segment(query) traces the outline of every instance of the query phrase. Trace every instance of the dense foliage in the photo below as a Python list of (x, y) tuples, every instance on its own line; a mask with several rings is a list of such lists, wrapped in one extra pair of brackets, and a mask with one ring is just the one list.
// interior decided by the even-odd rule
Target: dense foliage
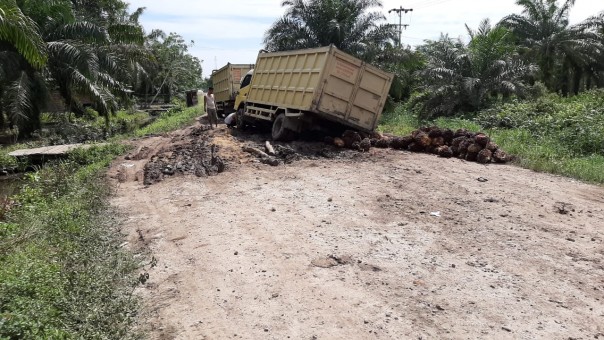
[(553, 139), (565, 146), (558, 152), (571, 156), (582, 156), (594, 154), (604, 155), (604, 90), (592, 90), (570, 98), (560, 98), (554, 95), (545, 96), (534, 101), (506, 103), (483, 111), (478, 114), (475, 121), (486, 129), (519, 129), (527, 131), (534, 139)]
[[(105, 180), (106, 167), (113, 158), (125, 151), (125, 147), (114, 142), (105, 146), (74, 150), (67, 160), (47, 164), (38, 172), (29, 174), (18, 195), (0, 203), (0, 339), (122, 339), (135, 338), (132, 327), (139, 308), (137, 299), (132, 295), (134, 288), (145, 280), (134, 270), (139, 269), (144, 273), (147, 266), (153, 266), (153, 259), (147, 265), (120, 246), (124, 240), (118, 229), (119, 219), (107, 202), (111, 189)], [(136, 136), (170, 131), (192, 122), (202, 110), (198, 106), (181, 110), (167, 111), (147, 127), (133, 131)]]
[(552, 92), (560, 92), (566, 96), (569, 92), (577, 93), (585, 87), (589, 88), (597, 83), (602, 84), (601, 73), (604, 69), (604, 40), (601, 29), (603, 25), (604, 13), (587, 19), (575, 25), (569, 25), (569, 14), (576, 0), (565, 0), (560, 4), (555, 0), (518, 0), (517, 4), (523, 7), (523, 13), (509, 15), (502, 20), (500, 25), (509, 29), (514, 33), (520, 51), (526, 59), (536, 61), (541, 73), (540, 78)]
[(529, 93), (526, 80), (535, 72), (535, 68), (521, 60), (515, 51), (510, 32), (501, 27), (492, 28), (488, 20), (484, 20), (477, 31), (468, 30), (472, 38), (470, 43), (466, 45), (458, 39), (452, 39), (447, 36), (442, 36), (440, 40), (428, 43), (419, 49), (427, 56), (428, 61), (424, 69), (416, 72), (420, 79), (419, 93), (411, 102), (420, 106), (418, 111), (422, 118), (427, 118), (435, 116), (448, 116), (461, 111), (476, 111), (495, 101), (515, 96), (521, 98), (526, 97)]
[(460, 40), (443, 36), (437, 41), (429, 41), (418, 48), (428, 59), (425, 69), (416, 72), (420, 85), (413, 100), (417, 114), (422, 118), (457, 115), (475, 112), (501, 102), (515, 99), (534, 98), (550, 90), (564, 96), (577, 94), (581, 91), (603, 86), (602, 79), (604, 68), (604, 12), (570, 27), (568, 20), (569, 13), (575, 2), (567, 0), (560, 4), (554, 0), (518, 0), (517, 4), (524, 8), (523, 13), (508, 15), (494, 27), (485, 19), (477, 30), (468, 29), (470, 40), (466, 45)]
[[(181, 36), (155, 31), (147, 36), (138, 20), (145, 8), (140, 8), (130, 14), (126, 2), (119, 0), (0, 0), (0, 126), (16, 127), (21, 135), (27, 135), (40, 128), (40, 116), (50, 99), (49, 94), (58, 93), (64, 102), (68, 112), (75, 112), (78, 117), (84, 114), (86, 105), (90, 105), (108, 122), (111, 115), (116, 113), (120, 107), (126, 107), (133, 103), (133, 92), (145, 98), (154, 97), (162, 93), (169, 103), (173, 92), (199, 84), (201, 80), (201, 68), (199, 60), (189, 55)], [(189, 72), (182, 72), (185, 67)]]
[(167, 34), (160, 30), (154, 30), (145, 38), (145, 47), (151, 53), (151, 57), (144, 64), (144, 68), (146, 72), (142, 78), (137, 90), (137, 93), (145, 94), (145, 102), (153, 102), (160, 94), (163, 98), (165, 103), (171, 102), (173, 95), (178, 93), (182, 94), (185, 90), (198, 89), (203, 86), (201, 76), (202, 72), (201, 61), (188, 53), (188, 49), (194, 43), (187, 44), (181, 36), (175, 33)]

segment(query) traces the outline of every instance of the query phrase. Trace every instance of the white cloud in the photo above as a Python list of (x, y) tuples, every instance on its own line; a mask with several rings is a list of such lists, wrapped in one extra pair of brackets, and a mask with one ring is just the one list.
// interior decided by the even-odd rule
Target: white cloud
[[(132, 10), (139, 7), (148, 8), (140, 19), (147, 30), (158, 28), (168, 32), (177, 32), (187, 40), (195, 40), (195, 46), (191, 49), (192, 53), (204, 61), (204, 75), (216, 67), (220, 67), (228, 62), (237, 63), (254, 63), (258, 52), (261, 47), (264, 33), (270, 26), (272, 22), (282, 15), (284, 11), (280, 5), (282, 0), (231, 0), (209, 1), (175, 0), (130, 0)], [(393, 0), (383, 0), (384, 5), (382, 9), (390, 23), (398, 23), (398, 16), (386, 13), (389, 9), (401, 6), (415, 9), (403, 17), (404, 23), (411, 25), (403, 33), (403, 43), (413, 45), (421, 44), (425, 39), (437, 39), (442, 31), (454, 37), (466, 37), (465, 24), (475, 29), (483, 18), (490, 18), (493, 23), (498, 22), (504, 15), (521, 12), (513, 0), (411, 0), (407, 1)], [(594, 2), (584, 0), (577, 2), (571, 13), (571, 23), (575, 23), (604, 10), (604, 3), (594, 6)]]
[(201, 1), (183, 0), (130, 0), (131, 8), (146, 7), (148, 11), (168, 15), (203, 17), (214, 17), (247, 16), (252, 18), (257, 17), (268, 17), (279, 16), (282, 12), (280, 5), (281, 0), (229, 0), (211, 1), (205, 0)]
[(262, 37), (268, 25), (259, 23), (245, 23), (240, 21), (225, 19), (204, 18), (196, 19), (184, 17), (176, 20), (162, 20), (161, 17), (154, 17), (150, 20), (143, 18), (141, 20), (146, 27), (153, 28), (160, 28), (167, 32), (175, 32), (185, 37), (196, 37), (192, 39), (201, 43), (205, 40), (210, 40), (223, 39), (225, 42), (234, 39), (258, 39), (258, 37)]
[(145, 13), (140, 20), (148, 31), (157, 28), (169, 32), (177, 32), (187, 40), (192, 40), (196, 42), (190, 52), (203, 60), (204, 75), (208, 75), (212, 69), (222, 66), (228, 62), (235, 63), (255, 63), (258, 52), (262, 46), (262, 37), (272, 22), (282, 14), (281, 0), (249, 0), (245, 1), (237, 0), (207, 1), (173, 0), (169, 1), (159, 0), (130, 0), (130, 10), (140, 7), (146, 7)]

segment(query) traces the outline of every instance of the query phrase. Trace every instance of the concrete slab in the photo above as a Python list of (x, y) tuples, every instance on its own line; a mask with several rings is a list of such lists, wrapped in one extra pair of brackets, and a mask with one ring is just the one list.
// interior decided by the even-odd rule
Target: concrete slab
[(107, 143), (87, 144), (77, 143), (79, 144), (73, 144), (50, 146), (38, 148), (16, 150), (9, 153), (10, 156), (19, 157), (55, 157), (67, 154), (69, 152), (77, 148), (82, 148), (86, 149), (95, 146), (102, 146), (107, 145)]

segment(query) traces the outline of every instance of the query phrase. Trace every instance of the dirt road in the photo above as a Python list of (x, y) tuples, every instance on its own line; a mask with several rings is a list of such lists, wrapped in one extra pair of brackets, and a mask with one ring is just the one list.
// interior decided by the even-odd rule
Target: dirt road
[(118, 189), (113, 202), (127, 217), (123, 228), (128, 234), (128, 248), (147, 248), (157, 260), (157, 267), (149, 269), (150, 279), (139, 291), (146, 305), (141, 317), (141, 327), (149, 329), (151, 339), (447, 339), (470, 338), (497, 339), (604, 339), (604, 188), (531, 171), (512, 166), (486, 166), (457, 160), (391, 150), (372, 149), (369, 153), (331, 158), (312, 157), (277, 167), (260, 164), (250, 155), (240, 152), (243, 141), (235, 138), (224, 129), (202, 133), (218, 146), (228, 165), (225, 172), (213, 177), (173, 176), (149, 186), (143, 185), (141, 171), (149, 158), (172, 143), (186, 140), (191, 128), (172, 135), (139, 140), (134, 155), (116, 162), (109, 173)]

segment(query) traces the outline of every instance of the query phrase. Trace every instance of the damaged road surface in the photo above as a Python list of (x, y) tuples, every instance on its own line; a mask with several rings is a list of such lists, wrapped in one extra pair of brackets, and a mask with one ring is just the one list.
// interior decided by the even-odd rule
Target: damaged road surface
[[(604, 339), (604, 188), (561, 177), (538, 173), (508, 165), (487, 165), (389, 149), (373, 148), (367, 152), (333, 150), (322, 143), (295, 142), (288, 146), (300, 157), (276, 167), (261, 163), (258, 157), (242, 150), (245, 146), (263, 147), (264, 136), (241, 135), (222, 129), (207, 132), (197, 126), (168, 135), (137, 140), (129, 158), (116, 161), (109, 174), (114, 180), (117, 191), (112, 203), (125, 213), (123, 229), (128, 235), (126, 248), (148, 251), (157, 261), (156, 267), (143, 269), (150, 275), (145, 285), (136, 289), (144, 302), (139, 321), (141, 330), (148, 331), (151, 339), (433, 339), (442, 338), (527, 339)], [(161, 172), (161, 180), (145, 183), (149, 166)], [(198, 168), (210, 175), (214, 166), (225, 170), (215, 176), (195, 176)], [(170, 164), (175, 174), (164, 171)]]

